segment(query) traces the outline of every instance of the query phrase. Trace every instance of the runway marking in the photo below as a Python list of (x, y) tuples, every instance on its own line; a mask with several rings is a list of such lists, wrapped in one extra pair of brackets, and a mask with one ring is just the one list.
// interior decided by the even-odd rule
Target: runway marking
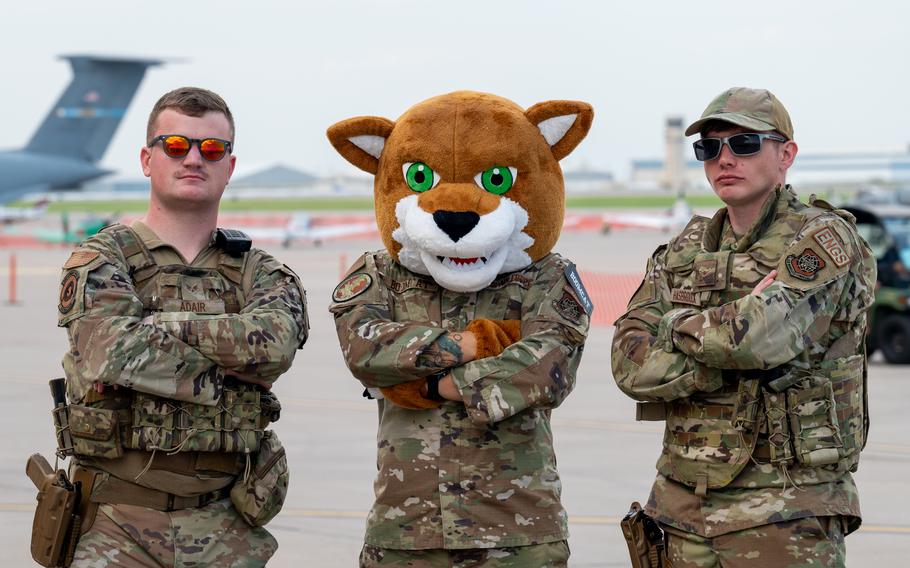
[[(316, 509), (282, 508), (280, 515), (284, 517), (331, 519), (367, 519), (368, 511), (355, 511)], [(569, 515), (569, 524), (580, 525), (616, 525), (620, 523), (621, 517), (589, 515)], [(865, 524), (860, 527), (859, 532), (873, 534), (889, 534), (910, 535), (910, 526), (892, 525), (875, 525)], [(34, 513), (35, 505), (31, 503), (26, 504), (20, 503), (0, 503), (0, 513)]]

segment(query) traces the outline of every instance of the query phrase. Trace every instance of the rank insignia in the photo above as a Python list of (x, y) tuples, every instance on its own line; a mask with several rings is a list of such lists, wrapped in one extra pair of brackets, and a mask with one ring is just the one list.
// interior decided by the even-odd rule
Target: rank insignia
[(372, 285), (372, 278), (369, 274), (359, 273), (350, 276), (340, 283), (333, 292), (332, 297), (333, 301), (338, 302), (344, 302), (353, 299), (366, 291)]
[(577, 323), (583, 313), (586, 313), (579, 303), (568, 292), (564, 292), (562, 297), (558, 300), (553, 300), (553, 305), (557, 312), (564, 318), (572, 322)]
[(815, 279), (819, 271), (825, 268), (826, 264), (822, 258), (810, 248), (806, 248), (799, 256), (793, 255), (788, 255), (785, 264), (790, 275), (800, 280), (807, 281), (811, 281)]
[(70, 270), (64, 277), (62, 281), (58, 308), (61, 314), (66, 314), (72, 309), (75, 303), (78, 285), (79, 273), (75, 270)]
[(717, 279), (716, 275), (717, 267), (717, 259), (710, 259), (695, 262), (694, 267), (696, 285), (700, 287), (709, 286), (713, 286), (717, 284)]

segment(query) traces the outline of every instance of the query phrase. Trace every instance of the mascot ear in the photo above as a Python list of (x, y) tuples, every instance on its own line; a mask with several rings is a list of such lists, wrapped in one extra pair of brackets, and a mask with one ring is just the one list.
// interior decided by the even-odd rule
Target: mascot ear
[(543, 136), (549, 145), (557, 161), (562, 159), (571, 153), (574, 149), (586, 136), (591, 126), (593, 119), (593, 108), (587, 103), (576, 101), (565, 101), (557, 100), (538, 103), (528, 109), (525, 114), (529, 121), (538, 126)]
[(378, 163), (386, 140), (394, 126), (393, 122), (381, 117), (356, 117), (341, 121), (328, 128), (327, 135), (333, 147), (349, 162), (362, 170), (375, 175), (378, 170)]

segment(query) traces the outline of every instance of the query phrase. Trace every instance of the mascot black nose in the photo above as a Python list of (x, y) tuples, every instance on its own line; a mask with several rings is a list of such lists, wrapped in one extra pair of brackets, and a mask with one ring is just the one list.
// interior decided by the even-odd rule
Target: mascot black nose
[(462, 237), (469, 233), (478, 223), (480, 215), (474, 212), (462, 212), (444, 211), (440, 210), (433, 213), (433, 218), (438, 227), (450, 237), (455, 242), (459, 241)]

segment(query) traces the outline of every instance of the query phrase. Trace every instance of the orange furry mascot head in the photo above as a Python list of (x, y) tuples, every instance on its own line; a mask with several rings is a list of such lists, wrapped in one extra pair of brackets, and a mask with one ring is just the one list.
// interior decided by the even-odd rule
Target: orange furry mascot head
[(559, 161), (570, 153), (587, 134), (594, 116), (590, 104), (572, 101), (546, 101), (525, 110), (509, 100), (493, 95), (466, 90), (431, 98), (410, 108), (395, 122), (379, 117), (355, 117), (329, 127), (328, 138), (339, 153), (355, 166), (375, 175), (375, 207), (377, 221), (384, 244), (394, 258), (411, 271), (430, 275), (439, 285), (454, 291), (477, 291), (489, 285), (498, 274), (519, 270), (549, 253), (559, 237), (564, 215), (564, 185)]

